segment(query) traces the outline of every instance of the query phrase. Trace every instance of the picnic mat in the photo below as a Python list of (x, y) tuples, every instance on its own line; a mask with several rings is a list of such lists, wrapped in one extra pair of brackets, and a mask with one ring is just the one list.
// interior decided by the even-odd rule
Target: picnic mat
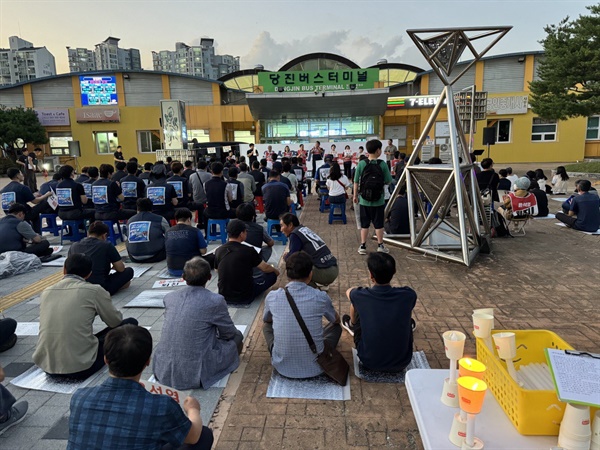
[(349, 376), (345, 387), (341, 386), (329, 378), (325, 375), (306, 379), (292, 379), (284, 377), (273, 368), (266, 396), (269, 398), (293, 398), (323, 400), (332, 400), (345, 401), (351, 399)]
[(171, 275), (168, 273), (168, 269), (165, 267), (163, 270), (158, 273), (157, 277), (163, 279), (176, 279), (181, 278), (176, 276)]
[[(15, 333), (18, 336), (39, 336), (39, 322), (18, 322), (17, 327)], [(93, 324), (93, 334), (98, 333), (108, 327), (104, 324)], [(143, 328), (150, 330), (151, 327), (147, 326)]]
[[(595, 232), (589, 232), (578, 230), (572, 229), (575, 231), (590, 235), (600, 235), (600, 229), (599, 229)], [(567, 225), (563, 223), (556, 223), (554, 224), (563, 227), (567, 227)]]
[(568, 197), (554, 197), (556, 198), (551, 198), (551, 200), (557, 201), (563, 203), (561, 202), (566, 202), (564, 201), (568, 200)]
[(48, 262), (42, 263), (43, 266), (56, 267), (63, 267), (65, 262), (67, 258), (66, 256), (63, 256), (59, 258)]
[(98, 372), (85, 380), (81, 381), (77, 380), (57, 380), (49, 377), (41, 368), (34, 366), (19, 376), (13, 379), (10, 383), (20, 388), (45, 391), (64, 394), (72, 394), (77, 390), (86, 386), (96, 379), (104, 375), (108, 371), (106, 366)]
[(406, 372), (412, 369), (431, 369), (425, 354), (423, 351), (414, 352), (410, 363), (403, 372), (395, 373), (391, 373), (367, 370), (362, 364), (357, 354), (357, 350), (354, 348), (352, 349), (354, 368), (354, 372), (357, 377), (367, 382), (380, 383), (404, 383)]
[(547, 216), (543, 217), (534, 217), (534, 219), (555, 219), (555, 215), (550, 213)]
[(142, 292), (130, 301), (130, 302), (123, 306), (125, 308), (132, 308), (136, 307), (143, 308), (164, 308), (164, 304), (163, 299), (170, 291), (148, 290)]
[[(126, 267), (130, 267), (133, 269), (134, 273), (133, 278), (138, 278), (142, 276), (142, 275), (152, 267), (152, 265), (139, 266), (133, 265), (129, 265)], [(112, 271), (111, 269), (110, 274), (112, 274), (116, 273), (113, 269)]]

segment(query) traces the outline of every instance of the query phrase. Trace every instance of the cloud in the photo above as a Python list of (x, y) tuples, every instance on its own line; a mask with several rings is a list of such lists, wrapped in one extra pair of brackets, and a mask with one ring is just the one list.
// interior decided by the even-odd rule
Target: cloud
[(362, 67), (373, 65), (380, 59), (384, 58), (391, 62), (404, 62), (400, 59), (404, 51), (403, 45), (403, 38), (399, 35), (390, 36), (385, 42), (377, 42), (366, 36), (354, 36), (347, 30), (335, 30), (323, 33), (307, 36), (303, 38), (280, 42), (275, 40), (268, 31), (261, 32), (254, 41), (248, 53), (241, 58), (241, 65), (243, 69), (252, 68), (256, 65), (261, 64), (268, 70), (276, 70), (287, 62), (304, 54), (318, 52), (327, 52), (342, 55), (355, 62)]

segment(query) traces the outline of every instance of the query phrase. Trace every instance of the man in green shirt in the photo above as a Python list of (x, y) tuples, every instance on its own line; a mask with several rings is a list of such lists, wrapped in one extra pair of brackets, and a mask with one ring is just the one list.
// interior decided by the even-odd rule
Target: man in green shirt
[(360, 204), (361, 244), (358, 250), (359, 254), (367, 255), (366, 243), (370, 225), (372, 222), (375, 229), (378, 245), (377, 251), (386, 253), (390, 252), (383, 244), (385, 199), (384, 190), (388, 184), (392, 182), (392, 176), (386, 163), (378, 158), (382, 152), (382, 145), (381, 141), (375, 139), (367, 142), (366, 146), (368, 154), (368, 160), (360, 162), (356, 169), (354, 179), (354, 194), (353, 201)]

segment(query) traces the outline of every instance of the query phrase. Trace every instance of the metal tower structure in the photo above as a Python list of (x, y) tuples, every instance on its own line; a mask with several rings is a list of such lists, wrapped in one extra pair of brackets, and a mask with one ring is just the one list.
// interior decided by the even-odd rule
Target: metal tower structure
[[(408, 161), (386, 208), (386, 218), (404, 185), (408, 199), (410, 224), (410, 235), (386, 235), (383, 240), (387, 243), (470, 266), (484, 244), (490, 245), (490, 229), (468, 151), (469, 147), (455, 103), (452, 86), (463, 75), (493, 47), (512, 27), (502, 26), (498, 27), (484, 27), (408, 30), (408, 34), (441, 80), (444, 87)], [(450, 135), (451, 164), (433, 165), (419, 165), (415, 162), (440, 112), (445, 106)], [(468, 49), (474, 58), (455, 76), (451, 76), (463, 52)], [(456, 203), (458, 217), (451, 217), (451, 208)], [(483, 41), (487, 43), (480, 52), (474, 47)]]

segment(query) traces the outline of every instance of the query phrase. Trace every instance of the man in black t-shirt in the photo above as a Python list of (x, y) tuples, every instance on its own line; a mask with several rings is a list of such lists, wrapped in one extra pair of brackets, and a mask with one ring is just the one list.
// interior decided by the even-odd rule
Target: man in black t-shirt
[(370, 370), (394, 373), (400, 372), (406, 368), (412, 359), (413, 347), (413, 331), (415, 323), (411, 316), (416, 303), (417, 293), (409, 287), (392, 287), (390, 283), (396, 271), (395, 261), (391, 255), (380, 252), (369, 253), (367, 264), (373, 288), (352, 287), (347, 290), (346, 294), (351, 303), (350, 314), (342, 316), (342, 326), (353, 335), (359, 358), (365, 368)]
[(203, 211), (204, 219), (204, 223), (207, 224), (209, 219), (218, 219), (235, 218), (235, 210), (230, 207), (230, 203), (232, 200), (231, 192), (227, 188), (227, 182), (222, 178), (223, 170), (223, 164), (216, 162), (211, 165), (213, 176), (203, 184), (207, 199), (207, 208)]
[(162, 164), (157, 164), (153, 166), (151, 173), (151, 178), (152, 182), (146, 187), (146, 197), (152, 201), (153, 205), (152, 213), (159, 214), (169, 221), (174, 219), (175, 207), (178, 203), (177, 194), (174, 187), (166, 182), (166, 167)]
[[(274, 245), (274, 241), (266, 231), (265, 227), (257, 223), (256, 222), (256, 211), (253, 203), (243, 203), (236, 208), (236, 216), (246, 224), (247, 230), (247, 234), (245, 242), (257, 248), (261, 248), (260, 255), (266, 263), (270, 258), (272, 254), (272, 248)], [(266, 247), (262, 245), (266, 243)]]
[[(96, 221), (90, 225), (87, 237), (80, 241), (73, 244), (69, 250), (69, 257), (73, 254), (86, 254), (91, 258), (93, 263), (92, 274), (87, 280), (88, 282), (102, 286), (111, 296), (120, 290), (129, 287), (131, 279), (133, 278), (134, 272), (132, 268), (126, 268), (119, 253), (116, 249), (113, 244), (107, 241), (108, 231), (108, 226), (102, 222)], [(110, 274), (111, 269), (115, 270), (114, 274)]]
[(250, 173), (255, 179), (256, 188), (254, 192), (254, 197), (262, 197), (262, 186), (265, 184), (266, 180), (265, 174), (260, 170), (260, 164), (257, 160), (252, 163), (252, 170)]
[(100, 179), (93, 183), (92, 188), (92, 199), (95, 209), (95, 218), (98, 220), (126, 220), (136, 214), (136, 209), (121, 209), (121, 203), (124, 199), (122, 190), (118, 183), (110, 179), (114, 170), (111, 164), (102, 164), (99, 169), (100, 175)]
[(114, 160), (115, 164), (118, 162), (126, 162), (123, 156), (122, 150), (122, 146), (118, 146), (116, 151), (114, 153)]
[(126, 168), (128, 175), (120, 179), (120, 185), (124, 199), (123, 200), (123, 209), (136, 210), (137, 208), (137, 200), (140, 198), (144, 198), (146, 186), (144, 182), (138, 177), (136, 175), (138, 168), (137, 162), (127, 162)]
[(265, 214), (267, 219), (278, 220), (281, 214), (288, 212), (291, 204), (290, 189), (280, 181), (280, 173), (274, 169), (270, 171), (269, 182), (262, 187), (263, 196), (263, 200), (265, 207)]
[(183, 176), (189, 180), (190, 176), (197, 172), (193, 169), (193, 162), (189, 160), (187, 160), (183, 163), (185, 168), (182, 174), (182, 176)]
[(406, 196), (406, 186), (404, 185), (400, 187), (398, 198), (396, 198), (388, 216), (385, 221), (384, 226), (386, 233), (391, 234), (410, 234), (410, 221), (408, 205), (408, 200)]
[[(120, 180), (126, 176), (127, 176), (126, 167), (127, 163), (123, 162), (124, 161), (120, 161), (116, 163), (115, 164), (116, 172), (113, 173), (111, 177), (111, 181), (120, 182)], [(137, 171), (137, 163), (136, 165), (136, 173)]]
[[(218, 271), (219, 278), (218, 283), (219, 292), (229, 304), (249, 304), (258, 296), (274, 285), (280, 272), (274, 267), (264, 262), (259, 254), (253, 248), (243, 244), (247, 236), (246, 224), (238, 219), (232, 219), (227, 226), (228, 242), (220, 246), (215, 253), (215, 265)], [(261, 270), (261, 274), (253, 276), (253, 271), (255, 267)]]
[(74, 173), (74, 168), (69, 165), (65, 165), (60, 168), (59, 173), (61, 175), (62, 181), (58, 183), (56, 191), (58, 199), (58, 216), (63, 220), (84, 220), (89, 219), (93, 220), (95, 216), (95, 209), (84, 209), (84, 205), (90, 203), (83, 185), (75, 182), (73, 179)]
[(258, 150), (256, 150), (254, 144), (249, 144), (249, 148), (247, 151), (247, 156), (250, 164), (253, 164), (255, 160), (256, 162), (257, 160), (258, 154)]
[[(38, 197), (34, 196), (30, 188), (22, 184), (24, 180), (23, 172), (16, 168), (10, 168), (7, 172), (8, 177), (12, 180), (0, 191), (1, 205), (6, 215), (12, 204), (17, 203), (24, 205), (26, 209), (25, 216), (25, 220), (31, 224), (35, 232), (40, 234), (39, 219), (39, 214), (43, 212), (47, 206), (46, 199), (51, 195), (51, 191)], [(28, 205), (28, 201), (35, 205), (33, 208)]]

